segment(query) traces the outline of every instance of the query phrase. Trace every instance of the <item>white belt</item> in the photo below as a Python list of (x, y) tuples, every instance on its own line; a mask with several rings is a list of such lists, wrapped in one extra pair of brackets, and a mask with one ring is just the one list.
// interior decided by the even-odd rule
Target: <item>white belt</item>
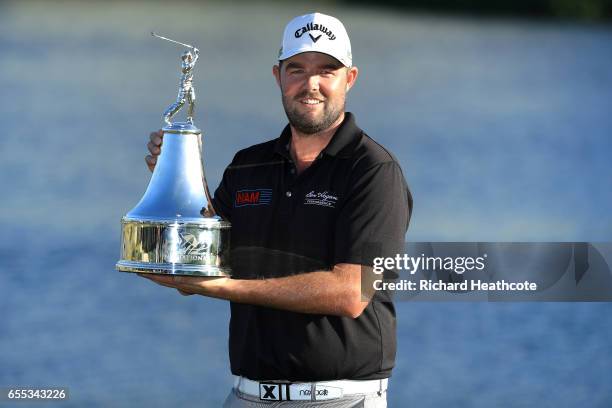
[(257, 397), (261, 400), (273, 401), (292, 400), (305, 400), (312, 401), (336, 399), (341, 398), (345, 396), (357, 394), (383, 393), (387, 389), (388, 379), (359, 381), (355, 380), (345, 380), (327, 381), (311, 383), (294, 383), (278, 381), (266, 381), (260, 382), (251, 380), (247, 378), (239, 376), (234, 376), (234, 388), (244, 394)]

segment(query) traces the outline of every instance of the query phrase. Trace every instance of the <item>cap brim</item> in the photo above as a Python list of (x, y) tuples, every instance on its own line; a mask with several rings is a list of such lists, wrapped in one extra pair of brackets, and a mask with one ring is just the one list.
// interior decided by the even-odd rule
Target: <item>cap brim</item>
[(329, 52), (323, 49), (319, 48), (313, 49), (313, 47), (301, 47), (301, 48), (289, 51), (290, 52), (283, 52), (278, 58), (279, 61), (283, 61), (292, 57), (296, 55), (308, 52), (315, 52), (325, 54), (330, 56), (337, 60), (341, 64), (346, 67), (350, 67), (351, 63), (347, 61), (344, 61), (332, 52), (330, 50)]

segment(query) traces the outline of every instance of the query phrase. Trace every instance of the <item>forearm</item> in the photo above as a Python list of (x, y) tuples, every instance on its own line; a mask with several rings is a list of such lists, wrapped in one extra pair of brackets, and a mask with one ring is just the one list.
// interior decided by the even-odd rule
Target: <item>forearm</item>
[(337, 266), (331, 271), (319, 271), (279, 278), (248, 280), (232, 279), (210, 291), (207, 295), (225, 299), (239, 303), (251, 304), (304, 313), (337, 315), (356, 318), (368, 304), (361, 299), (361, 266), (349, 264), (342, 264)]

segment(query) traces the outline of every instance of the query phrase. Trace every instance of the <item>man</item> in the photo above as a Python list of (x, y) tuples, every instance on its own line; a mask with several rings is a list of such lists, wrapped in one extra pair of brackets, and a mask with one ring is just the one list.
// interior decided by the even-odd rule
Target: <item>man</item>
[[(400, 168), (394, 157), (359, 129), (352, 114), (345, 111), (345, 95), (357, 80), (358, 70), (352, 64), (350, 41), (342, 22), (330, 16), (314, 13), (294, 18), (285, 28), (278, 64), (273, 67), (273, 74), (281, 90), (283, 106), (290, 122), (279, 138), (239, 151), (226, 171), (213, 199), (216, 211), (232, 223), (232, 278), (213, 278), (146, 276), (157, 283), (177, 289), (184, 294), (197, 294), (231, 300), (229, 344), (231, 370), (235, 377), (235, 385), (226, 402), (225, 407), (277, 406), (282, 400), (282, 406), (385, 407), (387, 380), (394, 365), (396, 341), (394, 307), (385, 292), (376, 292), (369, 302), (362, 298), (361, 273), (371, 271), (373, 257), (402, 253), (412, 205), (412, 200)], [(151, 133), (146, 162), (152, 170), (161, 145), (161, 132)]]

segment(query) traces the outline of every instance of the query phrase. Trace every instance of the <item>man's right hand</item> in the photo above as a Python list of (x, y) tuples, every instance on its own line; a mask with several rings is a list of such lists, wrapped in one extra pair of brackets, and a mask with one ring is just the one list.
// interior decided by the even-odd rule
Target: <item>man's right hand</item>
[(153, 172), (154, 169), (157, 162), (157, 159), (161, 151), (161, 147), (163, 140), (163, 132), (160, 128), (160, 130), (150, 133), (150, 140), (147, 145), (148, 150), (152, 154), (145, 156), (145, 161), (150, 171)]

